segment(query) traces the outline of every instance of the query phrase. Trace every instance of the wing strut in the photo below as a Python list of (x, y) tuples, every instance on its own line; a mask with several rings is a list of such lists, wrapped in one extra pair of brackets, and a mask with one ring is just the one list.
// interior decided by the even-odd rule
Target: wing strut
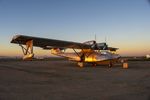
[(23, 60), (32, 60), (33, 56), (34, 58), (33, 47), (33, 40), (29, 40), (26, 42), (26, 46), (25, 47), (21, 44), (19, 42), (19, 46), (21, 46), (23, 54), (24, 54)]
[(76, 54), (80, 57), (79, 53), (77, 53), (77, 51), (73, 48), (72, 48)]

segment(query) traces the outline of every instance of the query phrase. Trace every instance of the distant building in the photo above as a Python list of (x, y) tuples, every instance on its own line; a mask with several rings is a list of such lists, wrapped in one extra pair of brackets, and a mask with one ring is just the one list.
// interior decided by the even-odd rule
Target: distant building
[(146, 55), (146, 58), (149, 59), (150, 59), (150, 55)]

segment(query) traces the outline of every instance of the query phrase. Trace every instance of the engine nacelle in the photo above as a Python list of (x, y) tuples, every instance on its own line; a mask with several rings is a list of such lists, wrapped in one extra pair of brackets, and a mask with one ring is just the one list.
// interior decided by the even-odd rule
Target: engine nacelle
[(107, 50), (108, 48), (107, 44), (105, 43), (96, 43), (96, 45), (97, 49), (102, 50)]
[(87, 41), (83, 43), (85, 44), (90, 45), (96, 44), (96, 41), (92, 40), (91, 41)]
[(84, 42), (84, 44), (90, 45), (92, 49), (97, 50), (108, 50), (108, 47), (106, 43), (95, 43), (97, 42), (93, 40), (92, 41), (88, 41)]

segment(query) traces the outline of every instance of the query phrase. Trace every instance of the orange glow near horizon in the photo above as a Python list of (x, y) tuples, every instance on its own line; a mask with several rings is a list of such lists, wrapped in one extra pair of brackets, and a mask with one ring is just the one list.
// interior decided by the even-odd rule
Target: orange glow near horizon
[[(2, 48), (0, 52), (0, 56), (13, 56), (11, 57), (15, 56), (13, 57), (18, 56), (23, 56), (22, 50), (20, 46), (16, 45), (17, 46), (6, 47), (8, 48)], [(34, 46), (34, 52), (35, 56), (51, 56), (50, 50), (44, 50), (40, 48), (35, 48)]]
[[(150, 53), (149, 50), (150, 49), (136, 48), (135, 47), (129, 48), (123, 47), (117, 51), (117, 53), (123, 56), (145, 56), (145, 55)], [(12, 48), (5, 48), (1, 49), (0, 56), (23, 56), (23, 55), (22, 51), (20, 47), (18, 48), (19, 47), (15, 48), (11, 47)], [(50, 50), (44, 50), (40, 48), (34, 48), (34, 52), (35, 56), (51, 56)]]
[(127, 56), (145, 56), (146, 54), (150, 54), (150, 47), (148, 45), (149, 42), (147, 40), (146, 42), (142, 40), (134, 41), (135, 40), (131, 41), (132, 40), (128, 41), (124, 41), (126, 42), (121, 41), (118, 45), (118, 41), (117, 43), (114, 43), (114, 46), (118, 47), (120, 49), (116, 52), (119, 53), (120, 55)]

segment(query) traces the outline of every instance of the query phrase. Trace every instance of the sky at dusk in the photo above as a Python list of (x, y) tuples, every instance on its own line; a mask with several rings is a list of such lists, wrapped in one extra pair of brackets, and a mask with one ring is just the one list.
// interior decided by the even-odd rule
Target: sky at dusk
[[(118, 53), (124, 56), (142, 56), (150, 53), (150, 3), (146, 0), (0, 0), (0, 47), (1, 45), (0, 52), (0, 56), (15, 56), (22, 55), (21, 49), (18, 45), (9, 43), (14, 35), (19, 34), (48, 38), (78, 42), (83, 42), (93, 40), (96, 33), (97, 37), (97, 42), (105, 42), (105, 37), (109, 46), (115, 47), (119, 47)], [(39, 48), (34, 48), (35, 54), (40, 55), (47, 55), (51, 53), (49, 51), (45, 51)]]

